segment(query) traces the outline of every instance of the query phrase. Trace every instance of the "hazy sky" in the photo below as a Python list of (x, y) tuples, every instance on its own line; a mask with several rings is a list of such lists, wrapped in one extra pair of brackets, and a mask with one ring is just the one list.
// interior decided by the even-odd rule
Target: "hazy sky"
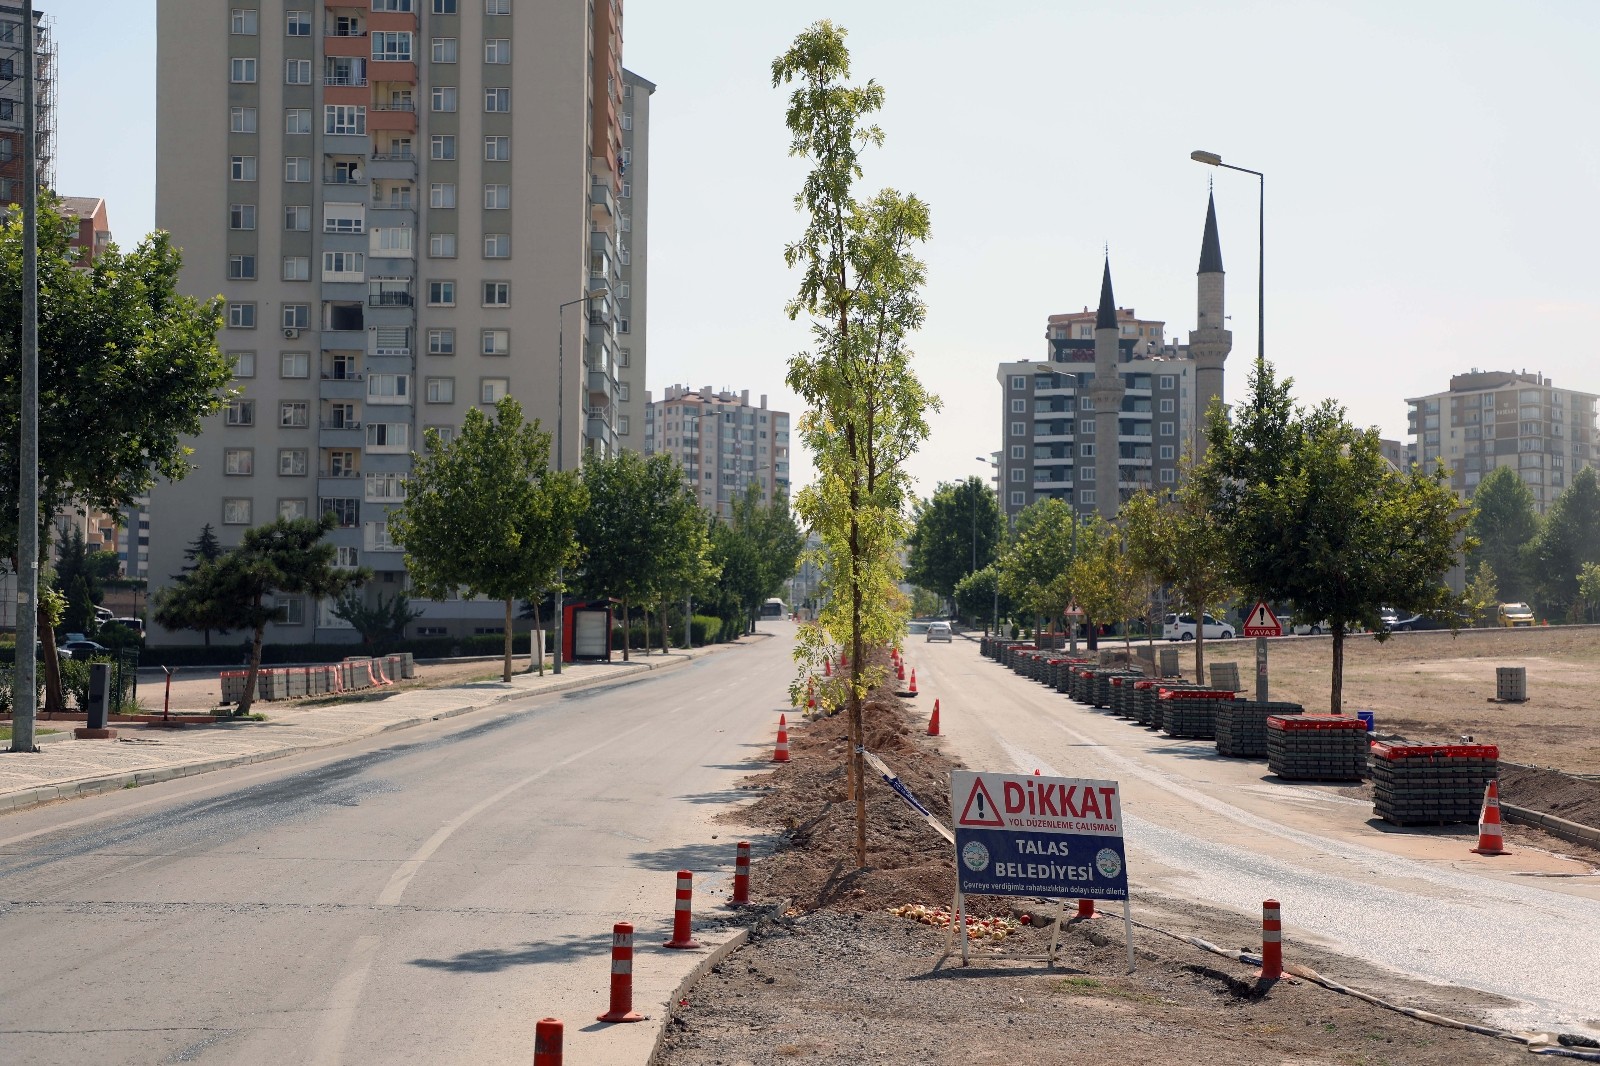
[[(927, 325), (915, 342), (917, 371), (945, 404), (913, 469), (925, 494), (939, 481), (987, 472), (975, 459), (999, 446), (998, 361), (1043, 357), (1045, 317), (1096, 302), (1103, 247), (1109, 243), (1117, 301), (1184, 340), (1195, 319), (1195, 278), (1207, 184), (1214, 176), (1234, 341), (1227, 390), (1238, 397), (1257, 341), (1257, 179), (1190, 161), (1197, 147), (1266, 174), (1266, 352), (1305, 403), (1335, 397), (1356, 421), (1404, 439), (1406, 397), (1445, 389), (1450, 375), (1474, 369), (1544, 370), (1558, 385), (1600, 393), (1600, 63), (1600, 4), (1589, 2), (1135, 2), (872, 0), (826, 4), (760, 0), (627, 0), (625, 64), (660, 86), (653, 100), (649, 389), (680, 383), (767, 392), (772, 407), (800, 410), (783, 385), (786, 361), (808, 338), (781, 310), (796, 286), (780, 255), (803, 224), (791, 207), (803, 167), (787, 157), (783, 93), (770, 87), (770, 61), (812, 20), (827, 17), (847, 27), (857, 76), (886, 86), (885, 147), (868, 155), (864, 194), (885, 185), (915, 192), (932, 205)], [(63, 193), (107, 196), (114, 232), (124, 242), (152, 226), (154, 182), (154, 0), (41, 0), (55, 19), (61, 59), (58, 178)]]

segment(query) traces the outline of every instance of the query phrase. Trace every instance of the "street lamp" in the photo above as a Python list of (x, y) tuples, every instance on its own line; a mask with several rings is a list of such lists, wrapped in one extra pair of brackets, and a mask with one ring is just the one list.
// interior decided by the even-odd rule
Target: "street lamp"
[[(999, 575), (997, 567), (995, 573), (993, 604), (993, 627), (992, 632), (998, 637), (999, 633), (998, 622), (998, 583)], [(996, 460), (982, 456), (976, 456), (976, 460), (989, 465), (995, 469), (997, 504), (999, 491), (998, 478), (999, 464)], [(976, 571), (976, 526), (975, 522), (976, 498), (974, 493), (973, 512), (974, 516), (973, 549), (973, 567)]]
[[(558, 305), (558, 411), (556, 440), (557, 446), (557, 473), (564, 471), (564, 312), (566, 308), (609, 295), (609, 288), (601, 286), (574, 300)], [(553, 672), (558, 675), (562, 672), (564, 643), (563, 591), (564, 575), (564, 566), (558, 568), (557, 587), (555, 591), (555, 645), (553, 659)], [(542, 658), (543, 648), (538, 653)]]
[(1191, 159), (1209, 165), (1255, 175), (1259, 180), (1258, 219), (1259, 224), (1258, 243), (1258, 364), (1264, 364), (1264, 176), (1261, 172), (1224, 163), (1220, 155), (1202, 150), (1196, 150), (1191, 153)]

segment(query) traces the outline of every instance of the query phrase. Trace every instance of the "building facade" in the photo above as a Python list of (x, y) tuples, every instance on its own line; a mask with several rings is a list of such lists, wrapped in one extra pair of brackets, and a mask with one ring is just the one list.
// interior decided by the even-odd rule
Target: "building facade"
[(742, 498), (751, 482), (758, 484), (766, 501), (790, 492), (789, 414), (768, 409), (765, 394), (752, 406), (749, 392), (715, 391), (708, 385), (697, 391), (681, 385), (671, 385), (658, 402), (646, 394), (645, 452), (669, 454), (680, 464), (702, 510), (724, 517), (731, 517), (733, 500)]
[[(376, 572), (367, 595), (392, 594), (405, 586), (403, 554), (388, 535), (388, 514), (402, 500), (411, 457), (431, 429), (451, 440), (470, 406), (488, 407), (510, 394), (557, 439), (554, 450), (564, 468), (626, 446), (617, 398), (646, 373), (641, 345), (622, 358), (627, 336), (643, 334), (642, 308), (622, 323), (623, 267), (644, 274), (624, 202), (626, 89), (621, 0), (190, 0), (165, 0), (158, 6), (157, 221), (184, 251), (183, 292), (224, 296), (227, 320), (218, 341), (234, 363), (236, 396), (195, 440), (190, 477), (156, 487), (150, 506), (150, 575), (155, 586), (180, 570), (183, 549), (209, 521), (229, 547), (249, 528), (280, 516), (335, 515), (338, 561)], [(499, 608), (491, 604), (423, 603), (417, 634), (499, 632)], [(322, 605), (285, 601), (272, 637), (286, 642), (354, 636)]]
[(1540, 372), (1474, 371), (1451, 377), (1447, 391), (1408, 400), (1408, 456), (1430, 469), (1442, 462), (1451, 472), (1451, 485), (1463, 500), (1470, 498), (1481, 478), (1500, 465), (1513, 468), (1531, 491), (1537, 511), (1543, 515), (1579, 469), (1595, 464), (1597, 395), (1557, 388)]
[(61, 198), (61, 209), (64, 216), (75, 221), (77, 225), (77, 233), (68, 244), (78, 252), (78, 265), (86, 267), (92, 265), (93, 261), (108, 248), (111, 240), (107, 207), (104, 199), (97, 197), (84, 197), (66, 196)]
[[(0, 204), (20, 202), (23, 193), (25, 133), (24, 85), (25, 13), (21, 4), (0, 3)], [(34, 18), (36, 149), (37, 153), (35, 171), (39, 188), (53, 188), (56, 141), (56, 84), (57, 54), (53, 32), (53, 20), (35, 9)]]

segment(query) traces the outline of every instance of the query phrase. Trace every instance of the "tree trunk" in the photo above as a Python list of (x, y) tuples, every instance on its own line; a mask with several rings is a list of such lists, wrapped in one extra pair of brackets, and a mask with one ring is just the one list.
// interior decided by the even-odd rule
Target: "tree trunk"
[(514, 597), (507, 597), (504, 604), (503, 667), (502, 682), (507, 683), (511, 682), (513, 669), (513, 621)]
[(529, 668), (529, 672), (533, 672), (536, 665), (538, 675), (542, 677), (544, 673), (544, 634), (542, 626), (542, 611), (541, 602), (543, 590), (538, 590), (531, 604), (533, 613), (533, 628), (530, 638), (530, 650), (531, 656)]
[(631, 631), (631, 620), (628, 600), (624, 599), (622, 603), (623, 635), (622, 641), (623, 647), (623, 662), (630, 662)]
[[(237, 709), (237, 716), (242, 717), (249, 715), (254, 700), (260, 669), (264, 636), (264, 623), (257, 625), (253, 632), (250, 660), (244, 690)], [(256, 598), (255, 605), (259, 613), (260, 597)]]
[(1342, 620), (1334, 619), (1332, 627), (1332, 672), (1330, 702), (1330, 713), (1337, 715), (1342, 714), (1342, 683), (1345, 631), (1345, 624)]
[(45, 701), (42, 709), (46, 713), (61, 713), (65, 711), (64, 696), (54, 631), (45, 615), (42, 596), (37, 611), (37, 637), (43, 665), (43, 681), (45, 692)]
[(661, 651), (665, 657), (669, 652), (668, 604), (664, 592), (658, 595), (659, 607), (659, 612), (661, 619)]

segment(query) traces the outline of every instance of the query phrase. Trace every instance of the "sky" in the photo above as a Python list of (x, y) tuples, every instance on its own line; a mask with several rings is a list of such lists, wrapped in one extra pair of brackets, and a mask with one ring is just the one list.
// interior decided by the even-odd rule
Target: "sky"
[[(1305, 405), (1336, 399), (1353, 421), (1405, 441), (1406, 398), (1446, 390), (1451, 375), (1478, 369), (1543, 371), (1557, 386), (1600, 393), (1600, 84), (1600, 3), (1569, 2), (1185, 0), (1019, 0), (987, 6), (952, 0), (854, 0), (827, 4), (781, 0), (627, 0), (624, 64), (659, 86), (652, 100), (648, 388), (658, 396), (670, 383), (748, 390), (779, 410), (803, 410), (784, 385), (787, 360), (810, 340), (783, 312), (798, 283), (781, 254), (804, 224), (792, 205), (806, 168), (788, 155), (784, 91), (771, 87), (770, 63), (810, 22), (827, 17), (848, 29), (855, 79), (885, 86), (885, 146), (866, 155), (862, 197), (884, 186), (915, 193), (931, 205), (926, 324), (913, 341), (915, 371), (944, 404), (910, 469), (923, 496), (940, 482), (981, 475), (1002, 434), (997, 363), (1044, 356), (1047, 315), (1094, 305), (1107, 248), (1118, 302), (1184, 341), (1195, 323), (1195, 278), (1208, 184), (1214, 182), (1234, 343), (1225, 390), (1237, 399), (1257, 345), (1258, 240), (1265, 234), (1265, 353)], [(39, 0), (55, 20), (60, 57), (58, 187), (65, 194), (106, 196), (114, 234), (125, 244), (154, 225), (155, 0)], [(1265, 175), (1265, 219), (1257, 211), (1257, 178), (1191, 161), (1196, 148)]]

